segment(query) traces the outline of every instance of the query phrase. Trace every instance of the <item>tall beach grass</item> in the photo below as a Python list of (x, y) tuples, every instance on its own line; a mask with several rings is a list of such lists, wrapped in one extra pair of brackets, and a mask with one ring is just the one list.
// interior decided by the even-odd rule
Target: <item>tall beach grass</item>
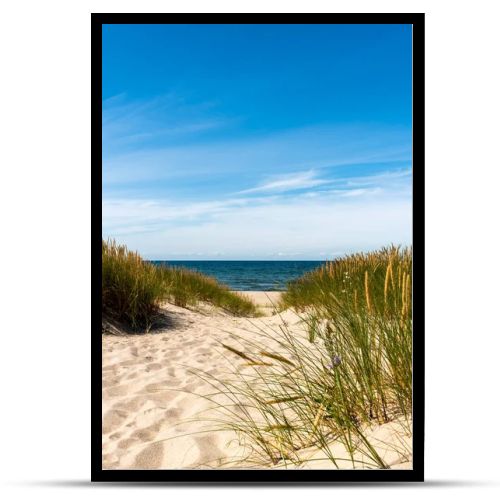
[[(290, 284), (282, 299), (282, 307), (292, 307), (300, 311), (307, 311), (311, 336), (319, 335), (330, 357), (339, 356), (348, 361), (350, 375), (363, 396), (361, 407), (368, 408), (370, 417), (386, 421), (393, 412), (406, 415), (411, 411), (412, 393), (412, 249), (390, 246), (375, 252), (356, 254), (334, 261)], [(316, 325), (321, 323), (325, 325), (321, 331)]]
[(211, 304), (237, 316), (248, 316), (253, 317), (259, 315), (255, 304), (241, 294), (231, 291), (229, 287), (219, 282), (214, 278), (203, 274), (199, 272), (180, 267), (172, 266), (162, 264), (155, 266), (162, 280), (168, 284), (167, 291), (168, 300), (181, 307), (194, 306), (201, 302), (205, 302)]
[(137, 252), (130, 251), (123, 245), (119, 245), (114, 241), (106, 241), (102, 240), (102, 316), (114, 319), (129, 325), (134, 329), (142, 328), (149, 329), (159, 310), (159, 303), (166, 295), (168, 288), (168, 283), (164, 281), (156, 268), (144, 262)]
[(102, 240), (102, 311), (104, 316), (123, 322), (135, 329), (149, 329), (157, 316), (162, 301), (168, 301), (183, 307), (195, 306), (201, 302), (206, 302), (222, 309), (231, 314), (241, 316), (258, 316), (258, 311), (253, 302), (241, 295), (233, 292), (215, 279), (190, 270), (162, 265), (157, 266), (143, 260), (137, 252), (130, 251), (123, 245), (119, 245), (113, 240)]
[[(234, 367), (233, 373), (223, 380), (199, 373), (215, 390), (208, 397), (216, 406), (219, 416), (214, 422), (219, 429), (233, 429), (256, 453), (276, 466), (303, 463), (308, 460), (328, 460), (340, 468), (350, 467), (391, 468), (396, 462), (411, 462), (412, 407), (412, 332), (411, 299), (412, 254), (409, 248), (388, 247), (376, 252), (355, 254), (329, 263), (290, 284), (282, 299), (281, 309), (293, 308), (302, 319), (306, 331), (290, 327), (284, 320), (278, 331), (261, 330), (262, 342), (234, 336), (234, 343), (222, 345)], [(378, 436), (380, 425), (398, 434), (396, 440)]]

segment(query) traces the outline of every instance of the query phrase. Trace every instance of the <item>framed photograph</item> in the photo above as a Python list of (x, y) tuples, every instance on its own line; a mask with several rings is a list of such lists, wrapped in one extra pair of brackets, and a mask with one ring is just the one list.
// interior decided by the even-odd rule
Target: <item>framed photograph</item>
[(239, 482), (303, 482), (424, 481), (424, 14), (92, 14), (92, 291), (92, 481)]

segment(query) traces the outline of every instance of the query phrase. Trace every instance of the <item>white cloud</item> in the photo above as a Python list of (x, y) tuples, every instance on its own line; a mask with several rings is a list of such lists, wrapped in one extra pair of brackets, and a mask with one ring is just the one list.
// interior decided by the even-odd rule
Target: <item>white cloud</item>
[(342, 190), (333, 190), (329, 193), (335, 194), (341, 197), (356, 197), (371, 194), (377, 194), (382, 192), (382, 188), (377, 187), (369, 189), (363, 188), (350, 189)]
[(235, 199), (217, 202), (208, 202), (191, 204), (122, 200), (103, 203), (104, 237), (115, 237), (148, 258), (181, 258), (201, 254), (208, 258), (217, 258), (217, 253), (224, 252), (226, 258), (283, 258), (292, 256), (296, 258), (322, 258), (348, 252), (367, 250), (391, 243), (411, 244), (411, 198), (398, 196), (388, 197), (382, 192), (356, 190), (356, 196), (336, 196), (327, 192), (313, 198), (277, 196)]
[(256, 187), (241, 191), (240, 193), (279, 192), (278, 193), (287, 191), (310, 188), (330, 183), (331, 181), (316, 178), (316, 174), (313, 170), (304, 172), (300, 172), (281, 176), (276, 176), (264, 183)]
[[(354, 166), (351, 172), (380, 170), (379, 162), (409, 162), (411, 145), (407, 140), (407, 131), (372, 127), (311, 127), (272, 134), (266, 137), (234, 138), (187, 144), (182, 142), (158, 147), (118, 148), (119, 154), (106, 154), (103, 160), (103, 237), (113, 237), (149, 258), (181, 258), (196, 255), (215, 258), (224, 252), (224, 258), (322, 258), (347, 252), (370, 249), (390, 243), (411, 243), (411, 171), (407, 170), (352, 177), (339, 177), (349, 164)], [(127, 109), (127, 120), (144, 112)], [(151, 128), (141, 128), (140, 134), (151, 132)], [(189, 124), (175, 124), (189, 131)]]
[[(111, 155), (105, 148), (103, 160), (103, 186), (110, 191), (114, 185), (150, 181), (162, 182), (174, 178), (204, 177), (210, 179), (214, 174), (227, 175), (227, 183), (232, 186), (233, 192), (244, 189), (261, 188), (266, 184), (286, 180), (292, 170), (305, 177), (302, 182), (307, 182), (307, 174), (325, 172), (333, 168), (359, 164), (395, 161), (408, 161), (411, 156), (411, 145), (404, 131), (382, 128), (375, 130), (361, 126), (356, 128), (343, 127), (298, 129), (245, 139), (221, 139), (217, 141), (195, 143), (187, 145), (182, 143), (155, 147), (142, 147), (126, 151), (121, 148)], [(267, 179), (258, 186), (254, 179), (261, 179), (268, 172), (276, 173), (276, 177)], [(241, 178), (250, 179), (254, 184), (240, 185)], [(308, 179), (312, 182), (319, 179)]]

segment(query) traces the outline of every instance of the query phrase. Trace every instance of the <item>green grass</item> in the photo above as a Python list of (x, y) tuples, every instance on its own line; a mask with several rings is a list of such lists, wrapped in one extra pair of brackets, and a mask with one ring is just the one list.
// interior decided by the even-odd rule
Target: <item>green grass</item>
[[(412, 256), (411, 249), (391, 246), (375, 252), (354, 254), (328, 263), (317, 269), (288, 284), (287, 290), (282, 296), (282, 308), (292, 307), (300, 311), (312, 306), (318, 313), (331, 308), (333, 302), (363, 313), (368, 312), (380, 316), (388, 315), (397, 316), (402, 312), (411, 317), (411, 286)], [(403, 304), (407, 309), (403, 311)]]
[(125, 246), (117, 245), (114, 241), (102, 242), (102, 315), (125, 323), (135, 329), (140, 328), (149, 329), (158, 312), (160, 302), (167, 292), (169, 284), (162, 280), (160, 273), (155, 267), (144, 262), (136, 252), (129, 251)]
[[(322, 341), (330, 357), (338, 355), (346, 360), (344, 364), (348, 369), (347, 375), (356, 387), (357, 402), (355, 406), (356, 415), (368, 413), (368, 417), (387, 421), (393, 413), (406, 415), (411, 412), (412, 394), (412, 249), (391, 246), (376, 252), (356, 254), (334, 261), (290, 284), (282, 299), (282, 307), (289, 307), (308, 312), (309, 325)], [(322, 321), (327, 325), (321, 331), (313, 325)]]
[[(411, 436), (412, 396), (412, 337), (411, 294), (412, 250), (389, 247), (376, 252), (352, 255), (329, 263), (290, 284), (282, 299), (281, 308), (294, 308), (305, 321), (307, 331), (302, 335), (284, 325), (277, 331), (270, 333), (262, 330), (263, 340), (251, 342), (244, 338), (235, 338), (235, 345), (223, 345), (229, 357), (238, 356), (246, 368), (236, 367), (228, 379), (218, 380), (205, 374), (199, 375), (214, 386), (215, 392), (209, 396), (221, 413), (216, 425), (223, 429), (230, 428), (250, 442), (254, 451), (276, 464), (299, 463), (304, 459), (301, 450), (313, 447), (319, 450), (338, 467), (358, 467), (389, 468), (390, 464), (385, 461), (379, 443), (371, 438), (371, 430), (378, 425), (391, 422), (400, 428), (401, 435)], [(412, 451), (402, 441), (396, 450), (402, 461), (410, 459)], [(349, 464), (331, 447), (332, 443), (340, 444), (347, 453)], [(273, 349), (262, 350), (263, 345), (274, 345)]]
[(180, 267), (174, 267), (162, 265), (157, 269), (164, 282), (168, 284), (167, 295), (168, 299), (177, 305), (184, 307), (191, 305), (195, 305), (201, 302), (207, 302), (232, 314), (238, 316), (249, 316), (251, 317), (259, 315), (255, 304), (241, 294), (231, 291), (227, 286), (220, 283), (214, 278), (204, 275), (201, 273)]
[(138, 253), (128, 250), (125, 246), (117, 244), (113, 241), (102, 241), (102, 315), (125, 323), (134, 329), (150, 329), (157, 316), (161, 301), (169, 301), (183, 307), (197, 305), (202, 301), (223, 309), (228, 313), (239, 316), (258, 316), (257, 307), (249, 300), (213, 279), (202, 274), (184, 269), (167, 266), (156, 266), (143, 260)]

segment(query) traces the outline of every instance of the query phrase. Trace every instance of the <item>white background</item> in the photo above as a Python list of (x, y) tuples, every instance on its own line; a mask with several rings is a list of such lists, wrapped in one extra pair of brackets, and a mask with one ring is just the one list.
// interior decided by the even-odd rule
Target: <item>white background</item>
[[(456, 2), (435, 1), (281, 2), (267, 0), (191, 2), (77, 1), (48, 1), (3, 3), (0, 34), (1, 67), (0, 86), (1, 145), (0, 210), (1, 217), (0, 332), (0, 473), (7, 498), (87, 498), (108, 498), (111, 492), (123, 498), (193, 495), (242, 500), (283, 495), (293, 500), (306, 494), (377, 498), (418, 498), (422, 495), (452, 495), (456, 498), (498, 497), (499, 438), (498, 433), (500, 345), (500, 286), (498, 232), (499, 111), (500, 100), (498, 14), (492, 1)], [(275, 489), (212, 488), (206, 489), (136, 488), (90, 485), (90, 220), (90, 12), (182, 11), (426, 12), (426, 364), (426, 485), (417, 487), (387, 486), (305, 490), (296, 486), (280, 493)]]

